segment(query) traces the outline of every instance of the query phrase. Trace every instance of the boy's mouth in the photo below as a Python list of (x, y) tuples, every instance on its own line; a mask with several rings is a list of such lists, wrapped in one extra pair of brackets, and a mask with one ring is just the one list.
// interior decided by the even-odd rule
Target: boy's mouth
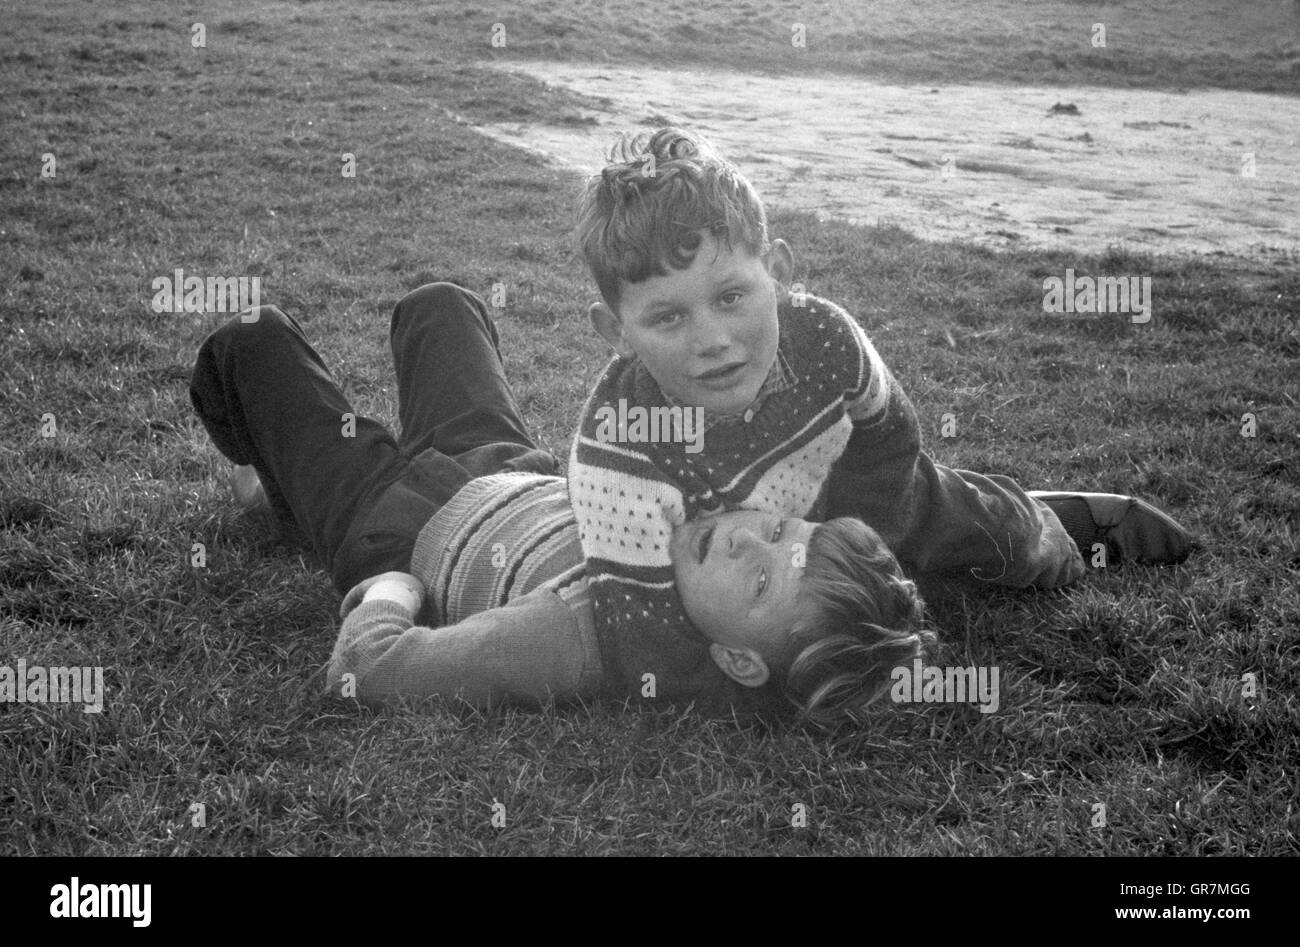
[(696, 376), (696, 381), (710, 388), (726, 388), (736, 381), (747, 365), (747, 362), (741, 361), (728, 364), (708, 371)]

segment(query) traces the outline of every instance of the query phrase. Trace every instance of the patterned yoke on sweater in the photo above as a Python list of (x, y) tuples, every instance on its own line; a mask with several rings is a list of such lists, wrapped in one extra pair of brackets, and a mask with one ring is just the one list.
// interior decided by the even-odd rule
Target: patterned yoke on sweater
[(780, 340), (778, 356), (759, 399), (741, 416), (707, 418), (701, 451), (689, 454), (685, 442), (631, 443), (600, 438), (600, 408), (616, 410), (620, 402), (652, 409), (673, 407), (639, 359), (618, 357), (609, 365), (588, 400), (570, 456), (569, 491), (588, 568), (598, 636), (608, 680), (622, 682), (629, 693), (640, 694), (652, 673), (656, 699), (702, 700), (723, 690), (743, 699), (710, 658), (707, 640), (691, 625), (675, 586), (669, 544), (674, 525), (727, 510), (746, 509), (805, 518), (813, 511), (835, 461), (841, 456), (854, 430), (899, 425), (890, 413), (914, 412), (858, 323), (834, 303), (807, 295), (805, 306), (794, 307), (788, 298), (779, 307)]

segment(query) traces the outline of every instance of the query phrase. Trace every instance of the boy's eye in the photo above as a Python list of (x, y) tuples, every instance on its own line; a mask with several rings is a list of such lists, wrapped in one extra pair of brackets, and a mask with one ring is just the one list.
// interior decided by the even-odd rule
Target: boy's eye
[(767, 573), (765, 569), (761, 569), (759, 575), (759, 579), (756, 597), (761, 597), (767, 586)]
[(662, 313), (653, 320), (658, 324), (665, 325), (674, 323), (680, 320), (682, 314), (675, 312)]
[(738, 301), (744, 295), (737, 291), (731, 291), (724, 294), (721, 298), (727, 305), (731, 305)]

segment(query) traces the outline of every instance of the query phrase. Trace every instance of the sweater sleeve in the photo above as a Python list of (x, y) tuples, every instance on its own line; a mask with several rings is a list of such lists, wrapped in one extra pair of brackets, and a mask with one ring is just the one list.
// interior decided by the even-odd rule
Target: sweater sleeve
[(898, 413), (908, 413), (915, 421), (915, 413), (896, 380), (857, 320), (838, 306), (829, 306), (829, 319), (843, 327), (850, 341), (850, 355), (858, 364), (858, 383), (847, 393), (846, 410), (856, 430), (876, 427), (891, 428)]
[[(327, 669), (327, 687), (334, 696), (354, 696), (366, 702), (387, 702), (409, 697), (443, 696), (460, 698), (482, 708), (508, 697), (538, 704), (551, 697), (595, 694), (601, 687), (600, 657), (590, 627), (584, 627), (573, 607), (553, 591), (538, 589), (504, 606), (477, 613), (454, 625), (434, 628), (416, 625), (410, 612), (397, 603), (380, 599), (359, 604), (346, 615)], [(344, 674), (353, 674), (354, 694), (345, 689)]]
[(827, 486), (825, 517), (855, 515), (872, 525), (894, 551), (917, 531), (924, 512), (917, 503), (923, 474), (917, 463), (923, 460), (920, 424), (914, 407), (856, 319), (838, 306), (828, 305), (831, 318), (848, 332), (860, 367), (858, 386), (846, 396), (846, 410), (853, 423), (847, 445), (833, 466)]

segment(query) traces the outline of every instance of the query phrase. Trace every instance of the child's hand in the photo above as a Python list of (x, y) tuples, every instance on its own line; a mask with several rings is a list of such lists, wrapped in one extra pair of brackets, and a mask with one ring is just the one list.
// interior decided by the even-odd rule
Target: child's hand
[(344, 617), (361, 602), (382, 599), (395, 602), (408, 609), (413, 615), (419, 612), (426, 594), (423, 585), (415, 576), (408, 573), (393, 571), (368, 578), (359, 583), (348, 592), (340, 607), (340, 616)]

